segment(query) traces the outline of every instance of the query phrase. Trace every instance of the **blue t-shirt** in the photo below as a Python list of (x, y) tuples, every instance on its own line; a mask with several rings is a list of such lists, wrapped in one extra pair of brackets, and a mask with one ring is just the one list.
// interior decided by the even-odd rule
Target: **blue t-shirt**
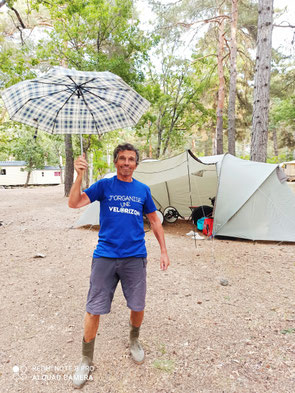
[(136, 257), (146, 257), (147, 253), (144, 239), (143, 214), (148, 214), (156, 211), (156, 207), (153, 201), (149, 187), (135, 179), (130, 182), (125, 182), (120, 180), (116, 176), (99, 180), (84, 191), (92, 202), (96, 200), (100, 201), (100, 227), (98, 243), (93, 255), (94, 258), (103, 257), (115, 258)]

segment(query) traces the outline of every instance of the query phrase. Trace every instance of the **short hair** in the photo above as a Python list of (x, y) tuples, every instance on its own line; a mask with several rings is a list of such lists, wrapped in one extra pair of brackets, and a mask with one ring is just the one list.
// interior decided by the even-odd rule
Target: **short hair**
[(119, 152), (127, 150), (130, 151), (134, 151), (136, 154), (136, 165), (140, 164), (139, 163), (139, 153), (138, 149), (135, 148), (132, 144), (128, 143), (118, 145), (114, 150), (113, 155), (114, 164), (115, 163), (118, 161), (118, 156)]

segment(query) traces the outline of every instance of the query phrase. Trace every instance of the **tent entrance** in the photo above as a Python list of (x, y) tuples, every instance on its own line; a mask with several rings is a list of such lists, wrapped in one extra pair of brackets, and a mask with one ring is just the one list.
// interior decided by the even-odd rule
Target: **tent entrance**
[(187, 217), (191, 217), (191, 206), (211, 205), (210, 198), (216, 197), (217, 193), (218, 178), (217, 176), (216, 163), (204, 163), (197, 159), (189, 150), (177, 156), (161, 161), (142, 161), (134, 173), (134, 177), (138, 180), (149, 185), (153, 198), (158, 209), (163, 212), (168, 206), (172, 206), (178, 211), (181, 216)]

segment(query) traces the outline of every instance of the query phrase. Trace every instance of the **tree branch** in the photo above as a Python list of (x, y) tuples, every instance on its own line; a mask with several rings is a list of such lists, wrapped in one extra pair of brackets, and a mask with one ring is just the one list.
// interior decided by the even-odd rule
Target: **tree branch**
[(231, 54), (227, 53), (226, 55), (222, 57), (222, 62)]
[(237, 52), (241, 54), (246, 57), (246, 58), (252, 62), (254, 61), (243, 51), (239, 49), (237, 49)]
[(202, 20), (190, 23), (180, 22), (175, 24), (184, 27), (189, 28), (198, 23), (206, 23), (215, 22), (219, 23), (224, 19), (229, 19), (231, 18), (227, 15), (221, 15), (207, 19)]
[(15, 13), (20, 24), (23, 29), (27, 28), (26, 27), (22, 20), (18, 11), (13, 7), (9, 8)]
[(17, 25), (17, 29), (19, 30), (21, 42), (21, 45), (24, 46), (24, 41), (23, 37), (22, 30), (19, 25), (18, 27)]
[[(279, 24), (273, 24), (273, 27), (277, 27), (288, 28), (295, 28), (295, 25), (291, 25), (290, 23), (286, 21), (283, 21)], [(283, 23), (287, 23), (287, 25), (282, 25)]]
[(217, 54), (211, 54), (198, 58), (191, 63), (193, 64), (198, 61), (205, 58), (212, 56), (218, 57), (217, 56)]

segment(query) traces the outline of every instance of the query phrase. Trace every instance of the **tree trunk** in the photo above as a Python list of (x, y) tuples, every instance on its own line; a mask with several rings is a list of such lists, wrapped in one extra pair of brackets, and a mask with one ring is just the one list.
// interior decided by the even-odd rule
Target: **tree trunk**
[(158, 140), (156, 154), (156, 159), (159, 159), (160, 158), (161, 150), (162, 136), (162, 132), (163, 132), (162, 128), (158, 129)]
[(175, 119), (173, 119), (172, 124), (171, 124), (168, 132), (167, 135), (164, 147), (162, 154), (165, 155), (169, 145), (170, 139), (175, 123)]
[(70, 134), (66, 134), (65, 137), (65, 148), (66, 162), (65, 169), (64, 188), (64, 192), (66, 197), (68, 197), (73, 183), (74, 171), (74, 161), (73, 152), (72, 141), (72, 137)]
[(61, 165), (59, 165), (60, 173), (60, 183), (63, 184), (63, 170)]
[(223, 154), (223, 114), (224, 104), (225, 88), (224, 71), (223, 67), (224, 45), (224, 18), (222, 18), (219, 24), (219, 33), (218, 56), (218, 66), (219, 88), (218, 92), (217, 113), (216, 111), (217, 117), (216, 130), (215, 135), (214, 154)]
[(253, 113), (252, 120), (251, 151), (251, 160), (261, 162), (265, 162), (267, 157), (268, 127), (269, 115), (269, 96), (270, 86), (271, 64), (272, 37), (273, 19), (273, 0), (259, 0), (258, 5), (258, 25), (257, 46), (256, 65), (255, 69), (254, 88)]
[(63, 178), (63, 167), (62, 156), (60, 156), (59, 164), (60, 172), (60, 179), (62, 185), (64, 183)]
[(237, 70), (236, 66), (237, 54), (237, 47), (236, 34), (237, 30), (238, 10), (237, 0), (232, 0), (232, 6), (231, 29), (230, 56), (230, 76), (229, 95), (228, 118), (228, 152), (233, 155), (235, 155), (235, 132), (236, 134), (235, 125), (235, 115), (236, 93), (236, 88)]
[(274, 152), (274, 156), (278, 157), (279, 153), (278, 154), (278, 149), (277, 134), (276, 130), (274, 128), (273, 133), (273, 144)]
[(28, 171), (26, 181), (24, 185), (25, 189), (28, 186), (31, 174), (33, 169), (32, 168), (33, 164), (32, 162), (32, 158), (29, 159), (29, 160)]
[(211, 155), (212, 154), (212, 150), (211, 139), (209, 136), (208, 138), (204, 143), (204, 155), (207, 156)]
[(32, 171), (33, 170), (29, 170), (27, 173), (27, 176), (26, 181), (24, 185), (25, 188), (28, 186), (30, 178)]

